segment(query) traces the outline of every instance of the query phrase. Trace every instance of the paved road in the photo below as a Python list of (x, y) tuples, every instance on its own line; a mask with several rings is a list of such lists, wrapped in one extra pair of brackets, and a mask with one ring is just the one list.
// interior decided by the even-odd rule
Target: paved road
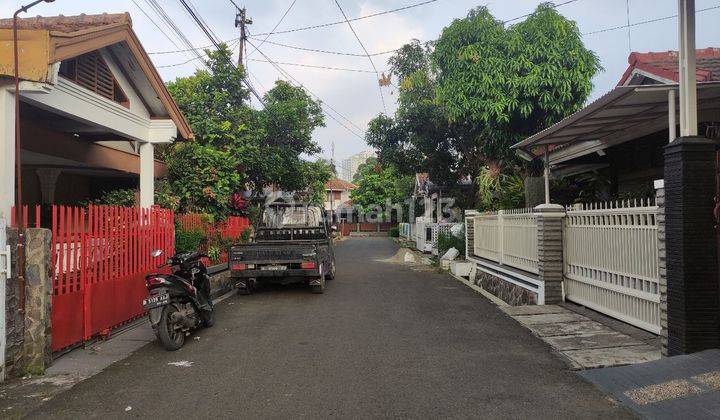
[[(388, 239), (361, 238), (346, 241), (337, 246), (338, 278), (329, 284), (325, 295), (313, 295), (303, 288), (277, 288), (249, 296), (232, 297), (218, 306), (216, 327), (198, 332), (199, 340), (191, 340), (180, 352), (166, 352), (154, 343), (50, 401), (32, 413), (30, 417), (177, 417), (306, 418), (588, 418), (622, 418), (631, 416), (574, 373), (569, 372), (549, 348), (483, 298), (448, 276), (430, 270), (416, 271), (403, 265), (379, 261), (394, 255), (397, 246)], [(169, 362), (192, 361), (191, 367), (168, 366)]]

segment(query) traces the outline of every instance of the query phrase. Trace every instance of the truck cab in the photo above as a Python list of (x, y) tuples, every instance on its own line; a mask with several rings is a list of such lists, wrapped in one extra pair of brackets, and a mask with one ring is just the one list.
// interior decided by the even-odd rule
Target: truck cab
[(261, 214), (261, 222), (251, 243), (231, 246), (229, 254), (229, 263), (231, 275), (240, 294), (250, 294), (262, 283), (306, 283), (313, 293), (324, 293), (326, 280), (332, 280), (335, 276), (335, 259), (333, 250), (332, 233), (323, 209), (314, 205), (303, 203), (288, 203), (281, 202), (268, 205)]

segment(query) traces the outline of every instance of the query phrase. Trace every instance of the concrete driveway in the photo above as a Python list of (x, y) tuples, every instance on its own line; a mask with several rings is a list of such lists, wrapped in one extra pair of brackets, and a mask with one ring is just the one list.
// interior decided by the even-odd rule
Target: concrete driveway
[(196, 332), (183, 349), (168, 353), (152, 342), (124, 360), (46, 402), (29, 416), (37, 418), (135, 417), (338, 418), (622, 418), (633, 416), (567, 368), (549, 347), (481, 296), (446, 275), (383, 261), (394, 254), (398, 247), (388, 238), (360, 238), (344, 241), (337, 246), (338, 277), (329, 283), (324, 295), (314, 295), (302, 287), (277, 287), (249, 296), (234, 296), (219, 305), (215, 327)]

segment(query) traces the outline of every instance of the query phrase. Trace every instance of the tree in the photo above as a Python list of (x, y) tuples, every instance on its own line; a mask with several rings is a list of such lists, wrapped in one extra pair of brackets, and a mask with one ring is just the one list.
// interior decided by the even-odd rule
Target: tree
[(304, 182), (307, 186), (308, 193), (310, 202), (321, 206), (323, 205), (326, 197), (326, 183), (334, 176), (334, 167), (325, 160), (323, 159), (319, 159), (314, 162), (305, 162), (303, 174)]
[(469, 134), (464, 140), (466, 148), (476, 147), (486, 161), (499, 161), (507, 170), (517, 159), (513, 151), (509, 149), (512, 144), (549, 126), (579, 109), (591, 93), (593, 76), (601, 69), (597, 56), (585, 47), (576, 23), (561, 16), (551, 3), (543, 3), (524, 21), (506, 28), (502, 21), (496, 20), (485, 6), (470, 11), (466, 18), (456, 20), (444, 30), (431, 55), (432, 64), (437, 71), (437, 99), (441, 102), (450, 123), (467, 126)]
[(453, 185), (462, 175), (478, 175), (481, 168), (487, 165), (496, 165), (505, 173), (524, 171), (524, 165), (510, 148), (512, 144), (553, 124), (582, 107), (592, 88), (592, 77), (601, 69), (598, 58), (584, 46), (576, 24), (560, 15), (550, 3), (543, 3), (524, 21), (506, 28), (501, 21), (494, 19), (486, 7), (479, 7), (470, 11), (465, 19), (457, 19), (445, 28), (437, 41), (423, 45), (416, 41), (402, 47), (389, 61), (400, 84), (397, 110), (394, 116), (378, 115), (368, 126), (366, 141), (377, 149), (380, 163), (393, 165), (404, 173), (426, 171), (437, 184)]
[(313, 129), (325, 125), (320, 103), (311, 98), (304, 89), (279, 81), (264, 96), (264, 110), (253, 110), (249, 105), (249, 94), (242, 82), (246, 75), (244, 69), (233, 64), (230, 50), (223, 44), (215, 51), (207, 51), (209, 71), (202, 70), (189, 77), (176, 79), (168, 85), (168, 89), (189, 121), (195, 135), (194, 142), (176, 143), (162, 152), (168, 166), (169, 189), (178, 197), (180, 210), (206, 212), (221, 218), (239, 210), (235, 202), (242, 192), (249, 189), (257, 193), (271, 184), (284, 190), (301, 191), (313, 186), (321, 176), (313, 166), (300, 157), (304, 155), (311, 156), (320, 152), (320, 148), (312, 139)]
[(369, 157), (365, 162), (360, 164), (357, 169), (353, 177), (352, 182), (356, 185), (360, 184), (365, 176), (372, 173), (378, 173), (381, 169), (379, 165), (377, 157)]
[(371, 166), (366, 164), (364, 173), (358, 184), (358, 187), (352, 191), (350, 196), (354, 205), (358, 206), (360, 212), (366, 214), (377, 210), (378, 206), (384, 208), (389, 200), (390, 204), (401, 204), (408, 198), (413, 184), (412, 178), (407, 176), (401, 176), (396, 169), (390, 166), (384, 167), (377, 165)]

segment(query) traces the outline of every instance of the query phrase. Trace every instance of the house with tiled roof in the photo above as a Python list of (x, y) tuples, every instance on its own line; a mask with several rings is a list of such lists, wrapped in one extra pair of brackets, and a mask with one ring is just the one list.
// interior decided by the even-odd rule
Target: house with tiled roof
[[(23, 18), (18, 20), (20, 120), (20, 151), (22, 170), (22, 195), (24, 204), (76, 204), (93, 198), (105, 191), (120, 188), (135, 188), (139, 190), (139, 204), (145, 208), (153, 204), (154, 179), (165, 173), (165, 164), (154, 158), (155, 145), (193, 138), (193, 133), (134, 31), (129, 13), (112, 14)], [(13, 140), (15, 131), (13, 37), (13, 19), (0, 19), (0, 133), (3, 140), (0, 144), (0, 218), (10, 219), (9, 214), (16, 195), (14, 162), (16, 151)]]
[[(523, 157), (529, 160), (543, 155), (546, 147), (552, 176), (557, 179), (569, 180), (580, 189), (592, 183), (598, 198), (627, 198), (653, 195), (654, 181), (663, 177), (663, 147), (677, 136), (679, 119), (678, 88), (678, 53), (674, 50), (665, 52), (631, 53), (628, 58), (628, 66), (615, 88), (556, 124), (514, 145), (514, 149)], [(696, 67), (698, 124), (699, 134), (714, 136), (720, 131), (720, 48), (698, 49)]]
[(350, 197), (350, 193), (358, 187), (350, 182), (334, 177), (325, 183), (326, 196), (324, 204), (324, 208), (328, 213), (333, 215), (333, 221), (340, 221), (340, 209), (345, 212), (353, 206)]

